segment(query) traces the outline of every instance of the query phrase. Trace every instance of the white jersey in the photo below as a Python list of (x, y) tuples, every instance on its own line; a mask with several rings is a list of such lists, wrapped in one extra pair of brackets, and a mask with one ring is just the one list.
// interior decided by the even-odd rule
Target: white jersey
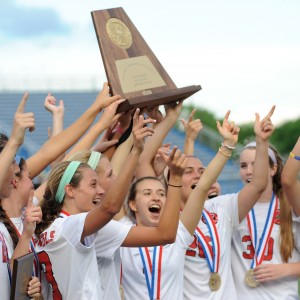
[[(177, 234), (175, 243), (163, 246), (161, 269), (160, 292), (160, 299), (169, 300), (178, 300), (183, 299), (183, 273), (185, 253), (188, 245), (192, 242), (193, 238), (181, 222), (179, 222)], [(136, 299), (142, 299), (144, 300), (149, 299), (149, 295), (144, 272), (144, 267), (140, 253), (138, 248), (129, 248), (121, 247), (122, 269), (122, 284), (124, 291), (125, 299), (131, 300)], [(153, 254), (154, 247), (148, 247), (151, 258)]]
[(99, 230), (97, 236), (95, 240), (95, 247), (96, 251), (98, 268), (100, 279), (102, 289), (105, 300), (116, 300), (121, 299), (119, 290), (120, 282), (120, 248), (132, 226), (133, 225), (126, 225), (116, 221), (112, 220), (105, 226)]
[(46, 277), (53, 290), (53, 299), (76, 300), (86, 299), (93, 300), (103, 299), (99, 277), (94, 242), (95, 235), (84, 238), (84, 244), (80, 242), (87, 213), (81, 213), (63, 218), (58, 218), (41, 234), (39, 239), (36, 244), (36, 250), (38, 253), (40, 263), (43, 270), (42, 274), (47, 271), (44, 276)]
[[(0, 222), (0, 234), (1, 234), (0, 238), (1, 264), (1, 268), (0, 266), (1, 272), (1, 278), (0, 299), (9, 299), (10, 291), (10, 284), (7, 267), (6, 261), (12, 257), (14, 250), (13, 241), (11, 237), (4, 224)], [(23, 229), (23, 221), (21, 217), (15, 217), (17, 218), (12, 218), (10, 219), (15, 226), (17, 230), (19, 235), (22, 233)], [(4, 247), (6, 247), (8, 257), (5, 257), (4, 252)], [(4, 246), (3, 240), (4, 238), (5, 244)], [(2, 284), (2, 277), (3, 279), (3, 287)]]
[[(250, 268), (253, 258), (254, 253), (252, 244), (247, 225), (247, 219), (245, 218), (240, 224), (234, 232), (233, 237), (232, 266), (234, 278), (239, 299), (247, 300), (258, 299), (266, 300), (269, 299), (287, 300), (294, 299), (299, 299), (298, 292), (298, 283), (297, 278), (288, 277), (268, 282), (262, 283), (255, 288), (248, 287), (245, 282), (245, 277), (246, 273)], [(279, 210), (278, 208), (275, 215), (275, 223), (272, 230), (271, 235), (265, 250), (263, 264), (283, 264), (280, 253), (280, 239)], [(264, 227), (269, 205), (269, 203), (256, 203), (254, 207), (257, 229), (257, 235), (260, 239)], [(297, 219), (293, 216), (293, 230), (296, 248), (293, 252), (292, 257), (288, 262), (300, 262), (300, 257), (299, 253), (300, 245), (300, 218)]]
[[(233, 229), (233, 227), (238, 225), (238, 201), (237, 203), (238, 194), (230, 194), (228, 195), (220, 196), (206, 201), (204, 207), (211, 215), (215, 223), (219, 237), (220, 245), (220, 251), (219, 274), (221, 278), (221, 287), (216, 291), (210, 291), (209, 282), (211, 272), (205, 257), (204, 251), (200, 243), (195, 234), (193, 243), (191, 244), (186, 252), (184, 270), (184, 299), (189, 300), (207, 299), (214, 300), (228, 299), (233, 300), (237, 299), (231, 268), (231, 240)], [(207, 227), (205, 219), (202, 217), (197, 227), (201, 230), (212, 249), (212, 243), (208, 227)]]
[(1, 281), (0, 286), (0, 299), (3, 300), (9, 300), (10, 296), (10, 283), (8, 269), (9, 258), (8, 254), (8, 250), (7, 243), (8, 245), (7, 237), (9, 234), (4, 224), (0, 222), (0, 277)]

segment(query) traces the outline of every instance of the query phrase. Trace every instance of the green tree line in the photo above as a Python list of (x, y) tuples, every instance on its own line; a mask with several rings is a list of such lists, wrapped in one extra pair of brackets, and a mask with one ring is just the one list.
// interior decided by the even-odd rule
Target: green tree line
[[(292, 149), (298, 138), (300, 134), (300, 117), (299, 119), (287, 121), (277, 126), (270, 140), (270, 141), (278, 150), (285, 157)], [(195, 107), (196, 111), (195, 118), (199, 118), (204, 126), (207, 126), (216, 131), (216, 120), (218, 120), (212, 112), (194, 106), (190, 104), (188, 105), (184, 105), (184, 111), (189, 114)], [(253, 123), (247, 123), (245, 124), (239, 124), (240, 127), (239, 142), (244, 145), (249, 141), (254, 139), (253, 127)]]

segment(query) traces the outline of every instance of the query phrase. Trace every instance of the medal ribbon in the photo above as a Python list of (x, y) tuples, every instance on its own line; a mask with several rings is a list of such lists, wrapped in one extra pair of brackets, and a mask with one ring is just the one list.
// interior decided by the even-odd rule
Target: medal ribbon
[(207, 227), (209, 231), (209, 233), (212, 243), (212, 250), (210, 247), (209, 240), (208, 242), (203, 233), (198, 226), (196, 229), (195, 234), (203, 249), (205, 256), (207, 262), (211, 273), (218, 273), (219, 269), (220, 257), (220, 242), (218, 233), (215, 222), (214, 221), (210, 213), (205, 209), (203, 209), (202, 216), (204, 219)]
[[(163, 246), (159, 246), (159, 251), (158, 258), (157, 255), (157, 249), (158, 247), (153, 247), (153, 249), (152, 260), (150, 256), (149, 249), (146, 247), (139, 247), (139, 250), (144, 269), (144, 272), (146, 280), (149, 297), (150, 300), (159, 299), (160, 299), (161, 277), (162, 253), (163, 255)], [(156, 290), (156, 297), (154, 297), (154, 294)]]
[(6, 257), (7, 259), (7, 268), (9, 279), (10, 284), (11, 286), (12, 274), (10, 267), (10, 259), (9, 259), (7, 246), (3, 235), (1, 231), (0, 233), (0, 240), (2, 243), (3, 258)]
[(255, 214), (253, 207), (247, 215), (247, 220), (248, 228), (253, 247), (254, 249), (255, 255), (251, 264), (251, 269), (255, 268), (258, 265), (262, 263), (264, 254), (266, 249), (266, 247), (270, 238), (274, 223), (275, 218), (275, 214), (278, 207), (278, 199), (273, 192), (271, 200), (269, 206), (266, 220), (263, 231), (261, 237), (258, 242), (257, 229)]

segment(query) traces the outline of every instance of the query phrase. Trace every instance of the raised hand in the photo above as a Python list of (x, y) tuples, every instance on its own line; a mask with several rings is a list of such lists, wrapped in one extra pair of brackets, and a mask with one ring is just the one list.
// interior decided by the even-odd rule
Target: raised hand
[(166, 163), (160, 153), (161, 152), (168, 156), (170, 153), (170, 148), (171, 144), (168, 143), (161, 146), (158, 150), (153, 160), (153, 169), (157, 177), (162, 175), (163, 174), (166, 167)]
[(161, 156), (164, 160), (170, 171), (170, 177), (175, 176), (182, 177), (183, 174), (186, 167), (187, 161), (186, 155), (181, 153), (181, 151), (176, 147), (178, 146), (174, 146), (169, 156), (164, 153), (160, 148), (159, 152)]
[(179, 117), (182, 107), (183, 103), (183, 101), (178, 101), (180, 102), (175, 105), (170, 105), (166, 106), (166, 117), (171, 118), (175, 120)]
[(118, 139), (111, 139), (112, 133), (112, 131), (115, 126), (111, 126), (111, 127), (107, 129), (104, 135), (99, 140), (92, 148), (93, 151), (97, 151), (102, 153), (114, 145), (118, 142)]
[(194, 119), (194, 116), (196, 112), (196, 109), (192, 109), (194, 110), (190, 113), (188, 121), (187, 121), (184, 119), (180, 119), (180, 120), (184, 127), (186, 138), (187, 139), (191, 139), (189, 140), (195, 141), (200, 131), (202, 130), (203, 126), (200, 119)]
[(143, 151), (144, 143), (144, 139), (149, 136), (152, 136), (154, 132), (153, 128), (149, 127), (151, 126), (145, 126), (148, 124), (152, 124), (156, 122), (155, 120), (150, 118), (144, 119), (144, 117), (140, 114), (140, 110), (141, 109), (137, 108), (134, 114), (133, 119), (133, 126), (132, 130), (133, 136), (133, 147), (141, 152)]
[(255, 115), (256, 117), (254, 127), (254, 131), (257, 137), (264, 141), (268, 140), (274, 131), (275, 128), (273, 124), (272, 123), (271, 118), (276, 107), (275, 105), (274, 105), (266, 116), (261, 120), (260, 121), (260, 116), (257, 112)]
[(120, 95), (110, 96), (109, 91), (109, 86), (107, 82), (106, 81), (103, 85), (103, 88), (101, 92), (99, 93), (98, 94), (95, 101), (99, 107), (100, 110), (104, 108), (109, 106), (112, 103), (120, 99), (121, 99), (121, 97)]
[(55, 97), (50, 93), (49, 92), (45, 99), (44, 104), (44, 108), (45, 106), (46, 110), (53, 114), (58, 114), (63, 115), (65, 110), (64, 104), (63, 100), (60, 100), (58, 106), (56, 104), (57, 101)]
[(101, 116), (99, 120), (100, 121), (104, 124), (106, 128), (108, 128), (114, 124), (124, 113), (120, 113), (116, 114), (116, 110), (117, 110), (119, 104), (125, 101), (125, 99), (119, 99), (108, 105), (103, 111)]
[(224, 143), (229, 146), (234, 147), (236, 144), (238, 140), (238, 134), (240, 130), (241, 129), (237, 126), (235, 124), (233, 121), (229, 122), (230, 109), (225, 115), (224, 119), (221, 126), (220, 121), (217, 121), (217, 129), (224, 139)]
[(24, 226), (23, 230), (22, 235), (26, 235), (29, 238), (31, 238), (34, 232), (36, 225), (36, 223), (39, 223), (42, 219), (42, 214), (41, 207), (39, 206), (34, 206), (33, 201), (34, 192), (33, 189), (29, 197), (25, 213)]
[(15, 114), (14, 119), (13, 129), (11, 134), (10, 139), (17, 143), (19, 145), (23, 144), (26, 128), (27, 130), (28, 128), (31, 133), (35, 128), (35, 121), (33, 112), (24, 113), (26, 103), (29, 96), (29, 94), (25, 92), (19, 104)]

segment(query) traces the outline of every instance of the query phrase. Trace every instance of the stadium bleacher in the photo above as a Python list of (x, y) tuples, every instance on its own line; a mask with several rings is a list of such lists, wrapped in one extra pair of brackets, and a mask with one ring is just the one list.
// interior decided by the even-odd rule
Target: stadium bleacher
[[(34, 132), (26, 134), (25, 142), (19, 152), (20, 155), (26, 158), (36, 152), (39, 148), (48, 138), (48, 127), (52, 127), (52, 119), (51, 115), (44, 107), (44, 100), (47, 93), (36, 92), (30, 94), (29, 98), (26, 105), (26, 111), (31, 111), (35, 112), (36, 128)], [(54, 92), (53, 94), (57, 100), (64, 99), (65, 111), (64, 127), (66, 128), (86, 110), (94, 100), (97, 94), (96, 92)], [(0, 93), (1, 108), (0, 111), (0, 127), (3, 132), (9, 135), (11, 131), (11, 127), (13, 123), (14, 114), (22, 96), (22, 93)], [(237, 163), (233, 160), (229, 160), (227, 164), (219, 178), (219, 181), (222, 187), (222, 194), (237, 192), (242, 186), (239, 176), (239, 171)], [(211, 147), (211, 144), (206, 141), (216, 139), (213, 134), (205, 132), (208, 138), (203, 139), (200, 132), (199, 139), (201, 142), (198, 141), (195, 146), (195, 156), (199, 157), (206, 166), (214, 155), (217, 147)], [(168, 135), (165, 141), (173, 145), (177, 145), (180, 149), (183, 149), (184, 141), (184, 133), (177, 129), (172, 129)]]

